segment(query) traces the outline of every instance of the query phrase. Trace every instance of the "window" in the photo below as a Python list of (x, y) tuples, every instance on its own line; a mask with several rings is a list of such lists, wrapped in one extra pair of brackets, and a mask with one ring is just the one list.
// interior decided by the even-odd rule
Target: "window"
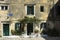
[(34, 15), (34, 5), (28, 5), (27, 8), (27, 15)]
[(1, 6), (1, 10), (8, 10), (8, 6)]
[(8, 6), (5, 6), (5, 10), (8, 10)]
[(40, 11), (43, 12), (44, 12), (44, 6), (40, 6)]
[(43, 28), (45, 29), (46, 27), (46, 23), (41, 23), (40, 28), (40, 29)]
[(4, 6), (1, 6), (1, 10), (4, 10)]
[(21, 23), (15, 23), (15, 30), (20, 30), (21, 28)]

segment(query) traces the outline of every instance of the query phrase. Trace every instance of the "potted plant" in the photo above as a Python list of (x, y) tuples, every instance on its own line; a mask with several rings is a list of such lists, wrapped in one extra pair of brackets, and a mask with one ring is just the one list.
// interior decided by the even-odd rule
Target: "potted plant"
[(16, 34), (14, 30), (11, 30), (12, 35), (15, 35)]
[(38, 27), (35, 27), (34, 33), (39, 33), (39, 31), (40, 31)]

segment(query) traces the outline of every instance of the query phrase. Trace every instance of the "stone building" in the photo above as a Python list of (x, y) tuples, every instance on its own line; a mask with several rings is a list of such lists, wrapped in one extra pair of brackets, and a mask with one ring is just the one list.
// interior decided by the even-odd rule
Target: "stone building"
[[(20, 25), (21, 23), (17, 20), (21, 19), (20, 20), (24, 18), (25, 16), (30, 17), (35, 17), (39, 19), (40, 20), (42, 21), (38, 24), (38, 26), (39, 30), (42, 25), (41, 25), (42, 23), (44, 27), (45, 22), (46, 23), (50, 10), (53, 6), (53, 4), (56, 4), (58, 0), (53, 0), (55, 1), (51, 0), (0, 0), (0, 35), (3, 36), (9, 36), (13, 34), (11, 34), (11, 30), (13, 30), (20, 29), (18, 28), (22, 26)], [(28, 33), (33, 33), (34, 31), (35, 26), (33, 24), (35, 23), (28, 23), (24, 26), (26, 26), (25, 29), (26, 27), (25, 32), (25, 33), (30, 34)], [(54, 25), (52, 24), (51, 24), (52, 26)], [(33, 31), (28, 31), (31, 30)], [(30, 28), (30, 29), (29, 30), (29, 28)]]

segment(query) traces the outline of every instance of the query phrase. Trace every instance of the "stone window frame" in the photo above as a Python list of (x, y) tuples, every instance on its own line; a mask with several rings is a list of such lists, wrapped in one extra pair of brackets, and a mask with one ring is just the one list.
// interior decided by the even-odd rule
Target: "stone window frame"
[(16, 24), (18, 24), (20, 25), (17, 25), (21, 27), (21, 23), (17, 22), (18, 23), (15, 23), (15, 30), (19, 30), (21, 28), (17, 29), (16, 27)]
[(40, 6), (40, 12), (44, 12), (44, 6), (42, 6), (44, 5)]
[[(35, 4), (25, 4), (25, 11), (27, 16), (35, 16), (35, 8), (36, 8)], [(27, 6), (30, 5), (34, 5), (34, 15), (27, 15)]]
[[(5, 5), (1, 5), (0, 7), (0, 11), (1, 10), (5, 11), (4, 10), (9, 10), (9, 5)], [(3, 8), (2, 10), (2, 6), (3, 6)], [(7, 9), (4, 8), (8, 7), (7, 8)]]
[[(46, 8), (47, 4), (42, 3), (39, 5), (39, 9), (40, 13), (47, 13), (46, 12)], [(40, 6), (44, 6), (44, 11), (42, 12), (40, 10)]]
[[(41, 23), (46, 23), (46, 21), (42, 21), (39, 23), (39, 27), (41, 28)], [(41, 30), (42, 29), (40, 29), (40, 30)]]

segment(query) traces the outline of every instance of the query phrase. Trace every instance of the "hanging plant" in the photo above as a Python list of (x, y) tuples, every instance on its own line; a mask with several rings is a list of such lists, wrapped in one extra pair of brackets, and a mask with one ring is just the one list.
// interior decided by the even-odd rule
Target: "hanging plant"
[(33, 18), (25, 17), (21, 20), (20, 21), (21, 23), (23, 28), (22, 31), (24, 31), (25, 24), (28, 23), (32, 23), (37, 24), (41, 21), (40, 20), (34, 17)]
[(37, 27), (36, 26), (34, 32), (37, 33), (39, 33), (39, 28)]
[(39, 23), (40, 21), (40, 20), (34, 17), (33, 18), (25, 17), (23, 17), (25, 18), (20, 21), (22, 23)]

